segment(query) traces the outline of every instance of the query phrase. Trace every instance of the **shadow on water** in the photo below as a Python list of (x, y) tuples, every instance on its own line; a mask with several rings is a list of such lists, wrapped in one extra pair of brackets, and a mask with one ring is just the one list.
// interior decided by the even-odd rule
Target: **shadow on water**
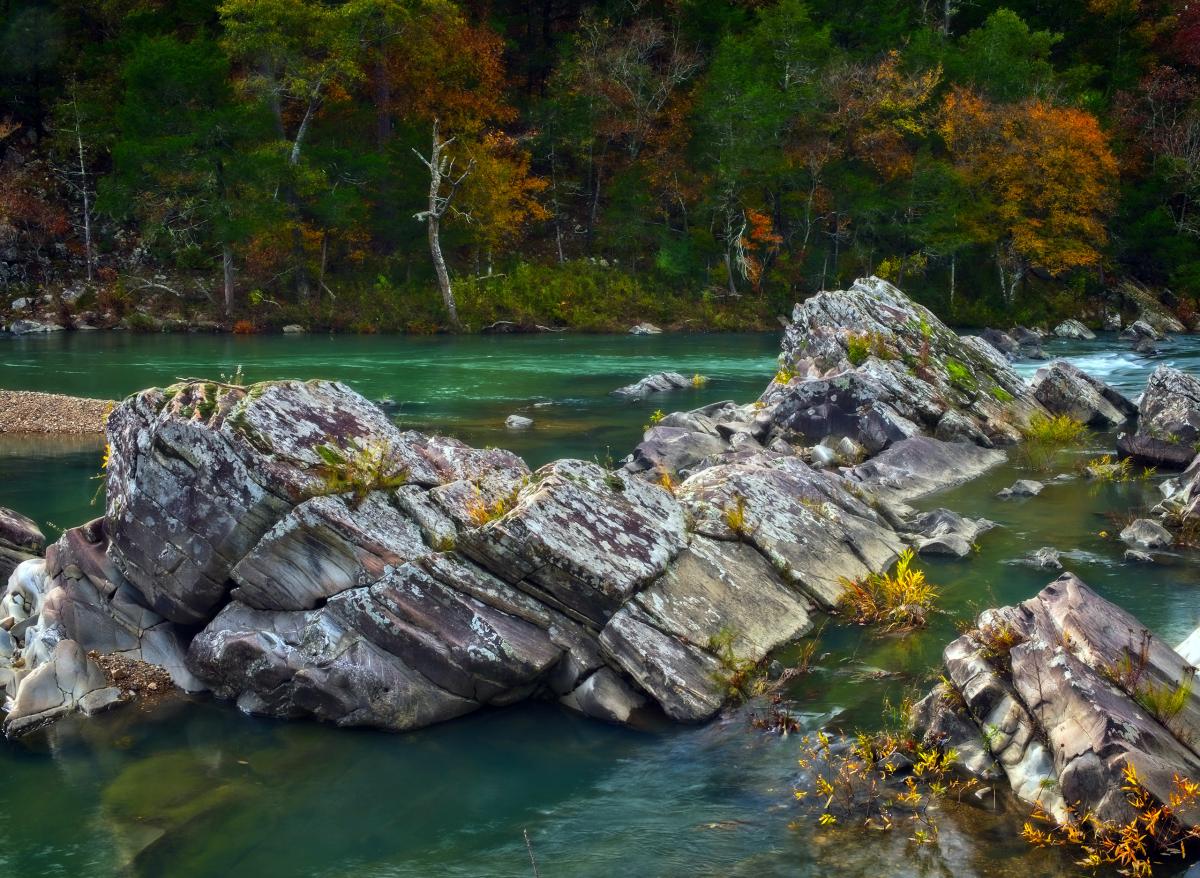
[[(542, 876), (922, 876), (1070, 876), (1078, 871), (1060, 852), (1030, 850), (1017, 838), (1018, 814), (996, 815), (966, 804), (946, 803), (936, 846), (916, 847), (905, 834), (816, 829), (792, 803), (791, 786), (801, 742), (752, 730), (748, 706), (704, 727), (637, 732), (583, 720), (549, 704), (520, 705), (401, 735), (254, 719), (217, 702), (179, 699), (144, 713), (132, 708), (88, 721), (63, 722), (35, 741), (0, 747), (0, 812), (7, 816), (0, 874), (177, 876), (181, 878), (234, 875), (394, 878), (533, 875), (522, 832), (528, 830)], [(140, 339), (1, 349), (2, 383), (17, 386), (8, 361), (26, 362), (46, 389), (113, 395), (203, 369), (199, 362), (243, 362), (251, 378), (319, 374), (345, 378), (370, 395), (412, 400), (431, 424), (479, 443), (470, 431), (520, 441), (535, 464), (564, 452), (592, 458), (610, 438), (626, 451), (653, 408), (680, 408), (719, 398), (754, 398), (772, 372), (775, 338), (688, 337), (649, 347), (603, 338), (484, 340), (470, 351), (438, 340), (306, 339), (295, 349), (275, 340), (203, 339), (199, 348), (169, 336), (141, 348)], [(997, 521), (971, 559), (922, 561), (941, 592), (943, 610), (927, 631), (892, 638), (834, 623), (822, 630), (815, 669), (789, 684), (787, 704), (806, 729), (878, 727), (882, 703), (928, 687), (942, 648), (962, 621), (984, 606), (1019, 601), (1035, 593), (1055, 575), (1018, 562), (1045, 544), (1064, 550), (1064, 565), (1174, 643), (1197, 623), (1199, 582), (1192, 559), (1179, 555), (1149, 569), (1122, 562), (1123, 545), (1100, 536), (1110, 518), (1156, 502), (1155, 483), (1094, 486), (1078, 478), (1052, 483), (1036, 498), (1000, 501), (993, 494), (1028, 472), (1017, 462), (922, 502)], [(91, 516), (98, 445), (0, 440), (0, 502), (68, 526)], [(670, 367), (713, 375), (712, 387), (630, 407), (608, 398), (608, 391), (651, 370)], [(1126, 392), (1138, 392), (1149, 367), (1106, 344), (1093, 348), (1054, 343), (1051, 350), (1089, 358)], [(521, 401), (544, 398), (564, 411), (528, 436), (506, 435), (494, 426)], [(1112, 447), (1107, 435), (1082, 452), (1064, 455), (1045, 477), (1072, 472), (1078, 460)], [(1200, 345), (1188, 341), (1167, 355), (1200, 367)], [(67, 378), (46, 375), (61, 358)]]

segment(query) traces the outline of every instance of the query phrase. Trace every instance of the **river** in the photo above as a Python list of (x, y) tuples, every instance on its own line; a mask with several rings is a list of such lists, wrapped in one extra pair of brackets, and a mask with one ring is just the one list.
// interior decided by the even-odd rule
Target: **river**
[[(147, 713), (131, 707), (90, 721), (61, 723), (40, 740), (0, 746), (0, 815), (5, 816), (0, 875), (305, 876), (372, 878), (411, 876), (532, 876), (526, 830), (542, 876), (1000, 876), (1061, 878), (1078, 871), (1061, 852), (1029, 850), (1017, 837), (1020, 815), (947, 804), (937, 845), (917, 848), (903, 831), (818, 830), (790, 797), (800, 740), (756, 731), (748, 723), (753, 704), (705, 727), (639, 732), (601, 725), (542, 703), (486, 712), (418, 732), (400, 735), (253, 719), (217, 702), (174, 702)], [(626, 337), (558, 336), (444, 339), (370, 338), (242, 338), (81, 333), (44, 338), (0, 339), (0, 386), (113, 397), (183, 376), (229, 373), (240, 363), (248, 378), (338, 377), (372, 398), (393, 397), (401, 424), (452, 433), (473, 443), (511, 446), (535, 466), (555, 457), (618, 458), (631, 448), (654, 408), (673, 410), (725, 398), (752, 400), (774, 372), (775, 335)], [(993, 493), (1029, 472), (1015, 459), (981, 479), (922, 501), (997, 521), (972, 559), (922, 562), (942, 593), (941, 608), (927, 631), (889, 638), (831, 623), (820, 632), (815, 669), (790, 684), (787, 705), (808, 729), (877, 727), (883, 702), (928, 687), (942, 647), (978, 608), (1028, 598), (1054, 576), (1018, 561), (1046, 544), (1063, 550), (1067, 568), (1175, 643), (1200, 621), (1200, 576), (1192, 559), (1179, 554), (1150, 569), (1122, 563), (1123, 546), (1102, 536), (1116, 516), (1157, 502), (1155, 482), (1098, 486), (1078, 478), (1051, 485), (1037, 498), (1000, 501)], [(50, 525), (71, 526), (96, 514), (98, 443), (0, 438), (0, 501)], [(1189, 337), (1168, 343), (1158, 361), (1142, 360), (1109, 337), (1095, 342), (1051, 341), (1046, 348), (1136, 396), (1157, 361), (1200, 372), (1200, 342)], [(709, 376), (707, 386), (633, 404), (609, 397), (610, 389), (664, 367)], [(1077, 461), (1112, 449), (1112, 436), (1095, 436), (1084, 450), (1065, 454), (1051, 474), (1072, 472)], [(504, 431), (504, 416), (527, 413), (537, 422), (527, 434)]]

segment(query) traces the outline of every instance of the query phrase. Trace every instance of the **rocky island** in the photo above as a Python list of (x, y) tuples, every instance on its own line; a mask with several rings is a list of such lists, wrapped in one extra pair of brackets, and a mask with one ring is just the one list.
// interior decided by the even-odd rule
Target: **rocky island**
[[(632, 725), (708, 721), (740, 696), (730, 679), (809, 631), (823, 615), (838, 612), (847, 584), (888, 570), (907, 548), (965, 556), (989, 525), (944, 509), (920, 514), (909, 501), (978, 476), (1003, 461), (1034, 419), (1066, 414), (1085, 423), (1190, 423), (1193, 400), (1158, 372), (1140, 407), (1079, 370), (1057, 362), (1027, 383), (996, 348), (975, 336), (960, 336), (886, 281), (871, 277), (797, 305), (785, 333), (778, 373), (757, 401), (725, 402), (663, 416), (617, 468), (564, 458), (532, 471), (515, 454), (400, 429), (372, 403), (336, 381), (279, 381), (245, 385), (197, 380), (141, 391), (119, 403), (107, 420), (105, 515), (65, 533), (39, 557), (19, 561), (1, 601), (0, 680), (6, 691), (5, 734), (23, 736), (69, 713), (106, 711), (129, 698), (103, 666), (113, 658), (163, 670), (181, 691), (214, 694), (254, 714), (396, 730), (413, 729), (526, 699), (550, 699), (595, 719)], [(1020, 606), (989, 611), (945, 652), (946, 680), (913, 711), (917, 734), (954, 753), (960, 770), (992, 781), (1005, 777), (1017, 796), (1067, 821), (1075, 807), (1119, 817), (1120, 770), (1134, 761), (1151, 792), (1165, 796), (1173, 774), (1200, 775), (1189, 729), (1200, 708), (1190, 691), (1169, 722), (1150, 714), (1110, 670), (1131, 659), (1155, 685), (1182, 687), (1194, 672), (1188, 650), (1176, 653), (1069, 573)], [(1194, 466), (1172, 489), (1159, 515), (1177, 526), (1195, 490)]]

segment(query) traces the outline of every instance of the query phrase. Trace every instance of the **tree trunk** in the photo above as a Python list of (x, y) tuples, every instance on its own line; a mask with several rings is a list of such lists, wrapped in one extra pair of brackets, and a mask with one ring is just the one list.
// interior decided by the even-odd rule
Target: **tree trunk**
[(461, 327), (449, 275), (440, 244), (440, 219), (432, 214), (427, 220), (428, 237), (431, 255), (443, 300), (452, 325), (456, 328)]
[(82, 200), (85, 247), (86, 277), (89, 283), (93, 278), (93, 252), (90, 210), (90, 195), (88, 184), (84, 145), (82, 139), (81, 125), (77, 103), (73, 93), (72, 98), (75, 121), (75, 132), (77, 144), (77, 153), (79, 165), (80, 189)]
[(227, 318), (232, 315), (235, 297), (234, 260), (232, 248), (228, 243), (223, 243), (222, 248), (223, 282), (224, 288), (224, 313)]
[(735, 284), (735, 280), (731, 254), (728, 246), (724, 256), (724, 261), (727, 272), (729, 294), (732, 296), (737, 296), (738, 292)]
[(954, 305), (956, 286), (956, 253), (952, 253), (951, 258), (950, 269), (949, 303), (952, 317)]

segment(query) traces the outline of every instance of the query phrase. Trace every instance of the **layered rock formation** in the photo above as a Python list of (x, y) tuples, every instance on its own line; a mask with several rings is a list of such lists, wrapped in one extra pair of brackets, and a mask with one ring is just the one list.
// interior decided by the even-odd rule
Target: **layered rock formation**
[[(310, 716), (338, 724), (408, 729), (531, 697), (552, 698), (597, 718), (632, 723), (661, 714), (678, 721), (706, 720), (724, 706), (736, 668), (805, 633), (842, 595), (841, 581), (887, 568), (907, 543), (961, 549), (983, 531), (981, 522), (914, 520), (904, 501), (981, 472), (1004, 458), (990, 446), (1015, 441), (1026, 418), (1043, 409), (1004, 359), (978, 340), (960, 338), (889, 284), (870, 278), (847, 291), (820, 294), (797, 308), (785, 342), (781, 377), (752, 405), (721, 404), (665, 417), (616, 472), (578, 460), (560, 460), (532, 473), (516, 455), (398, 429), (379, 408), (338, 383), (286, 381), (243, 387), (199, 381), (140, 392), (119, 405), (109, 420), (108, 500), (104, 519), (66, 533), (39, 568), (25, 568), (37, 591), (12, 629), (5, 688), (19, 706), (25, 683), (42, 666), (60, 667), (85, 689), (97, 679), (78, 651), (115, 652), (165, 667), (181, 689), (208, 689), (249, 711), (283, 717)], [(26, 709), (30, 725), (84, 704), (87, 691), (63, 686), (61, 703)]]
[[(1194, 748), (1200, 726), (1200, 693), (1191, 688), (1196, 668), (1122, 610), (1097, 595), (1069, 572), (1020, 605), (984, 611), (975, 628), (948, 645), (943, 655), (946, 680), (913, 709), (915, 730), (927, 739), (959, 750), (961, 768), (982, 778), (1006, 777), (1017, 797), (1066, 820), (1068, 804), (1080, 815), (1090, 812), (1103, 821), (1127, 821), (1131, 808), (1122, 791), (1122, 771), (1132, 762), (1144, 786), (1161, 801), (1168, 801), (1175, 776), (1200, 777), (1200, 757)], [(1150, 708), (1163, 702), (1148, 695), (1154, 692), (1179, 694), (1177, 708), (1156, 716)], [(1194, 825), (1200, 814), (1187, 812), (1180, 817)]]

